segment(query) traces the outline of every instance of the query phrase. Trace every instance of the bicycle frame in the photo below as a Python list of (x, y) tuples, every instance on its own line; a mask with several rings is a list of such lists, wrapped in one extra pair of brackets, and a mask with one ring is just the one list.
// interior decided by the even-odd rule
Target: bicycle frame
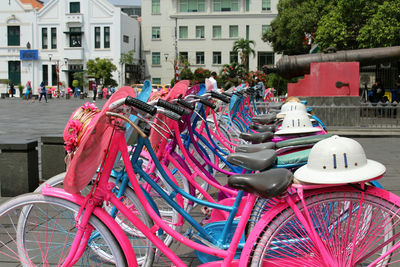
[[(210, 247), (191, 240), (169, 227), (159, 216), (147, 200), (135, 176), (133, 168), (131, 164), (127, 150), (127, 145), (122, 131), (116, 130), (110, 143), (108, 154), (102, 167), (97, 186), (92, 195), (85, 198), (77, 194), (71, 194), (66, 192), (62, 189), (52, 188), (48, 186), (42, 189), (42, 194), (45, 195), (59, 197), (73, 202), (81, 206), (83, 216), (79, 223), (78, 229), (78, 233), (73, 242), (70, 254), (64, 264), (65, 267), (74, 260), (79, 259), (79, 252), (83, 253), (85, 247), (88, 239), (81, 239), (87, 230), (88, 219), (92, 213), (100, 218), (112, 232), (121, 246), (127, 258), (129, 266), (137, 266), (135, 255), (127, 237), (124, 232), (111, 216), (100, 207), (105, 199), (113, 205), (127, 218), (159, 249), (177, 266), (184, 266), (184, 264), (155, 234), (159, 227), (177, 240), (194, 249), (217, 257), (224, 258), (223, 265), (228, 266), (233, 259), (238, 245), (250, 215), (251, 209), (256, 199), (255, 195), (249, 195), (230, 245), (227, 250)], [(112, 192), (114, 185), (108, 183), (108, 178), (111, 172), (116, 158), (120, 151), (128, 175), (133, 188), (144, 207), (156, 224), (151, 230), (143, 224)], [(147, 143), (147, 137), (142, 136)], [(77, 252), (76, 256), (73, 251)]]

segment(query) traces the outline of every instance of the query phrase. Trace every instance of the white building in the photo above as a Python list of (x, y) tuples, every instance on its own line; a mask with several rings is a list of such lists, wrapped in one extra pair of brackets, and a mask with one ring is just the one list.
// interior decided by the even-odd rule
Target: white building
[[(20, 64), (20, 80), (23, 85), (31, 79), (35, 94), (41, 81), (46, 81), (48, 85), (57, 85), (57, 80), (71, 86), (74, 72), (85, 70), (88, 59), (103, 58), (109, 58), (117, 67), (117, 72), (113, 73), (113, 78), (119, 84), (131, 83), (132, 74), (126, 72), (124, 67), (120, 63), (121, 54), (135, 49), (134, 60), (138, 63), (140, 56), (140, 24), (137, 19), (133, 18), (122, 12), (120, 8), (113, 5), (106, 0), (81, 1), (77, 0), (51, 0), (39, 11), (29, 10), (21, 4), (19, 0), (11, 0), (7, 12), (1, 12), (0, 22), (4, 23), (0, 29), (3, 36), (7, 36), (7, 27), (20, 24), (20, 40), (19, 45), (9, 46), (6, 40), (1, 39), (0, 48), (8, 55), (0, 57), (0, 66), (7, 66), (0, 70), (9, 70), (4, 73), (0, 72), (0, 79), (16, 75), (7, 65), (14, 61), (16, 66)], [(19, 61), (19, 50), (25, 49), (29, 40), (32, 50), (38, 50), (38, 60)], [(128, 72), (134, 72), (134, 66), (128, 66)], [(9, 35), (7, 39), (17, 38)]]
[(218, 72), (224, 64), (229, 64), (237, 59), (237, 55), (231, 53), (234, 41), (244, 38), (254, 41), (256, 56), (249, 59), (249, 70), (255, 70), (266, 64), (274, 64), (277, 59), (270, 44), (263, 42), (261, 38), (262, 32), (268, 28), (272, 20), (277, 16), (277, 0), (163, 0), (142, 0), (142, 36), (144, 57), (147, 69), (147, 78), (151, 78), (153, 83), (169, 83), (174, 76), (174, 60), (178, 57), (186, 57), (193, 68), (202, 67)]
[(105, 0), (80, 1), (78, 0), (51, 0), (38, 12), (37, 21), (38, 34), (36, 36), (36, 43), (39, 50), (41, 62), (40, 71), (42, 79), (53, 85), (57, 85), (57, 64), (59, 69), (59, 80), (64, 82), (71, 87), (74, 72), (84, 70), (86, 62), (90, 59), (101, 58), (106, 58), (111, 59), (118, 69), (113, 78), (120, 84), (125, 84), (125, 80), (123, 68), (120, 63), (121, 54), (126, 53), (131, 50), (135, 50), (134, 58), (138, 61), (140, 53), (140, 26), (138, 21), (122, 12), (120, 8), (114, 6)]
[[(35, 23), (37, 11), (35, 7), (39, 8), (43, 5), (34, 1), (25, 1), (13, 0), (11, 1), (3, 1), (0, 12), (0, 35), (3, 38), (0, 38), (0, 79), (3, 80), (8, 79), (14, 81), (15, 87), (19, 84), (25, 85), (28, 80), (30, 80), (35, 83), (40, 82), (38, 78), (34, 79), (39, 75), (37, 60), (32, 60), (20, 61), (20, 50), (26, 50), (30, 47), (33, 48), (36, 31)], [(0, 92), (4, 93), (8, 92), (7, 85), (0, 85)], [(18, 96), (18, 90), (16, 87), (17, 94)]]

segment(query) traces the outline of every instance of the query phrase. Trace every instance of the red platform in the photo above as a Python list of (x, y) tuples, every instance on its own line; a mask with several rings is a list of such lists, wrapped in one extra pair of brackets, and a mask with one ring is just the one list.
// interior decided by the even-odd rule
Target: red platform
[[(359, 62), (324, 62), (322, 63), (311, 63), (310, 70), (310, 74), (304, 76), (304, 79), (299, 79), (297, 83), (288, 83), (288, 96), (307, 96), (311, 97), (332, 96), (359, 96)], [(348, 84), (339, 88), (336, 85), (337, 81)]]

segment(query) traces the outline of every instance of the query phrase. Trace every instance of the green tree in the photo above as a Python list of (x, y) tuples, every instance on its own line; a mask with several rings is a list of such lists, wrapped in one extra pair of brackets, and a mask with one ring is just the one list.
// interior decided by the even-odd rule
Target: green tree
[(244, 65), (247, 70), (248, 70), (249, 66), (249, 56), (251, 55), (255, 56), (255, 50), (251, 47), (253, 46), (254, 48), (255, 42), (252, 40), (247, 40), (243, 38), (242, 38), (238, 40), (234, 42), (234, 43), (232, 51), (236, 53), (240, 52), (241, 63)]
[[(329, 47), (335, 47), (339, 50), (356, 49), (360, 47), (360, 44), (357, 39), (360, 32), (370, 19), (372, 19), (384, 0), (338, 0), (337, 4), (333, 6), (329, 12), (323, 16), (319, 22), (315, 40), (322, 49)], [(383, 23), (386, 23), (386, 19), (384, 19)], [(386, 14), (389, 11), (385, 11)]]
[(290, 55), (309, 53), (308, 52), (310, 48), (305, 39), (305, 35), (306, 33), (314, 36), (317, 29), (318, 23), (322, 16), (328, 13), (338, 0), (280, 0), (277, 7), (278, 11), (277, 17), (272, 21), (270, 30), (264, 31), (262, 35), (263, 42), (270, 42), (273, 47), (275, 52)]
[(364, 27), (360, 29), (357, 39), (360, 48), (384, 47), (400, 45), (400, 0), (394, 1), (386, 1), (378, 7), (377, 11), (367, 22)]
[(111, 59), (103, 59), (97, 58), (94, 60), (88, 60), (86, 66), (87, 70), (86, 71), (89, 76), (93, 76), (98, 84), (102, 81), (103, 85), (107, 87), (111, 86), (115, 86), (117, 85), (116, 81), (112, 78), (112, 72), (116, 71), (117, 67), (112, 63)]
[(85, 72), (75, 72), (73, 75), (74, 80), (77, 80), (79, 84), (78, 86), (80, 86), (81, 92), (84, 92), (84, 87), (88, 85), (87, 78)]

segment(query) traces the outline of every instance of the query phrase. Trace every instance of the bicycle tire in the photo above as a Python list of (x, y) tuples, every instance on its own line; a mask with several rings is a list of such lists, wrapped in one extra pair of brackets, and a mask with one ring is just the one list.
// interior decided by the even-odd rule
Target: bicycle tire
[[(155, 257), (155, 253), (146, 237), (135, 228), (132, 223), (123, 216), (119, 211), (114, 218), (127, 235), (135, 252), (137, 260), (139, 266), (151, 266)], [(147, 213), (133, 190), (129, 187), (126, 187), (124, 194), (125, 197), (122, 201), (130, 210), (134, 212), (137, 217), (140, 218), (145, 225), (150, 228), (155, 224)], [(47, 184), (53, 187), (58, 187), (62, 188), (65, 172), (57, 175), (49, 179), (35, 190), (35, 192), (40, 192), (41, 188)], [(81, 191), (82, 195), (85, 195), (90, 192), (92, 182)], [(110, 215), (112, 209), (111, 205), (104, 203), (103, 208), (105, 208)], [(101, 249), (97, 249), (95, 253), (102, 254), (104, 258), (108, 256), (102, 252)], [(115, 184), (115, 178), (110, 177), (109, 182)], [(94, 180), (96, 177), (93, 178), (93, 182)], [(117, 189), (118, 191), (118, 184)]]
[[(400, 198), (386, 191), (373, 187), (368, 187), (364, 195), (363, 205), (359, 206), (362, 192), (350, 186), (321, 189), (305, 193), (305, 200), (317, 234), (322, 241), (336, 263), (329, 263), (335, 266), (366, 266), (388, 251), (395, 244), (400, 242), (399, 232), (400, 228), (400, 216), (397, 212), (400, 208)], [(309, 235), (301, 225), (294, 212), (286, 203), (280, 203), (263, 216), (247, 240), (243, 253), (243, 261), (250, 266), (259, 266), (263, 264), (270, 266), (316, 266), (327, 261), (314, 245)], [(376, 266), (386, 266), (395, 257), (394, 263), (399, 261), (399, 252), (387, 254)], [(297, 196), (294, 201), (301, 212), (305, 211)], [(356, 216), (360, 216), (358, 221)]]
[[(42, 195), (35, 193), (30, 193), (12, 199), (4, 203), (0, 207), (0, 234), (2, 237), (0, 251), (3, 263), (8, 256), (7, 263), (12, 264), (25, 266), (50, 265), (54, 266), (62, 264), (66, 257), (68, 256), (69, 246), (74, 239), (74, 235), (77, 230), (75, 222), (75, 216), (78, 212), (80, 207), (74, 203), (66, 200)], [(101, 239), (90, 241), (96, 246), (108, 251), (112, 258), (111, 262), (100, 257), (90, 248), (86, 248), (82, 256), (74, 266), (107, 266), (111, 265), (122, 266), (127, 266), (127, 262), (123, 252), (117, 241), (111, 232), (96, 216), (92, 215), (89, 220), (90, 225), (101, 235)], [(29, 208), (29, 214), (23, 213)]]

